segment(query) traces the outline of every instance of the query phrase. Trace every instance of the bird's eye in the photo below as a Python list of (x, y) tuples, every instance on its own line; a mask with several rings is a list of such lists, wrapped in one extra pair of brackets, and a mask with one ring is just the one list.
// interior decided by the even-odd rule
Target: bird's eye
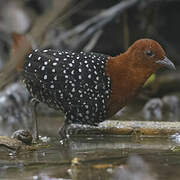
[(146, 50), (145, 53), (147, 56), (152, 56), (150, 57), (154, 56), (153, 52), (150, 50)]

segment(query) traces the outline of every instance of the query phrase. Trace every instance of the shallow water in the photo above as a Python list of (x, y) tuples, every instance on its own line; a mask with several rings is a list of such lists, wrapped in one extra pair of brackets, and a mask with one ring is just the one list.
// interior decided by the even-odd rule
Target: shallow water
[[(65, 144), (61, 144), (58, 138), (52, 136), (45, 147), (39, 150), (30, 152), (22, 152), (18, 154), (13, 154), (5, 151), (0, 153), (0, 179), (48, 179), (76, 179), (80, 180), (89, 179), (94, 179), (103, 180), (110, 179), (115, 175), (113, 175), (117, 169), (126, 169), (130, 166), (127, 162), (128, 158), (133, 155), (138, 155), (138, 157), (143, 160), (144, 166), (148, 165), (151, 171), (147, 172), (147, 176), (155, 175), (157, 180), (175, 180), (180, 178), (180, 152), (172, 152), (172, 147), (178, 146), (178, 143), (169, 138), (157, 137), (136, 138), (120, 136), (89, 136), (85, 137), (75, 137), (70, 139)], [(142, 168), (140, 172), (147, 171)], [(137, 176), (136, 171), (134, 171), (134, 176)]]

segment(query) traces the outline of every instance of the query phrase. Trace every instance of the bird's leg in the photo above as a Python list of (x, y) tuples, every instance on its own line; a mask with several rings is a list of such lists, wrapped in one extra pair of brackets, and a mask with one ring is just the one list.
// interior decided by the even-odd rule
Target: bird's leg
[(65, 121), (65, 122), (63, 126), (59, 131), (59, 134), (62, 140), (63, 140), (67, 138), (68, 138), (68, 125), (70, 124)]
[(39, 103), (40, 102), (36, 99), (35, 98), (31, 99), (31, 100), (30, 104), (31, 102), (32, 116), (34, 126), (35, 138), (36, 143), (39, 139), (39, 131), (38, 127), (37, 114), (37, 106)]

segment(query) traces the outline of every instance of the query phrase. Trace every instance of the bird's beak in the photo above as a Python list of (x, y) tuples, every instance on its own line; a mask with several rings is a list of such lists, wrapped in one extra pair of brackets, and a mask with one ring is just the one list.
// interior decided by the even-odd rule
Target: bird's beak
[(164, 59), (156, 61), (156, 63), (161, 65), (167, 68), (174, 70), (176, 70), (175, 66), (166, 56)]

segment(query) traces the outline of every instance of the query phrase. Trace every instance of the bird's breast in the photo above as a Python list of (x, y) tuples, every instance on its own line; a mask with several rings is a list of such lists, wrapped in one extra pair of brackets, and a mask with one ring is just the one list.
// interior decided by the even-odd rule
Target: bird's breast
[(109, 60), (106, 67), (106, 72), (109, 76), (111, 80), (111, 87), (112, 91), (109, 102), (108, 103), (108, 117), (110, 117), (114, 115), (116, 113), (129, 102), (136, 96), (145, 79), (143, 75), (142, 78), (140, 75), (128, 67), (127, 59), (123, 56), (119, 56), (122, 57), (119, 59), (115, 57), (110, 59)]

